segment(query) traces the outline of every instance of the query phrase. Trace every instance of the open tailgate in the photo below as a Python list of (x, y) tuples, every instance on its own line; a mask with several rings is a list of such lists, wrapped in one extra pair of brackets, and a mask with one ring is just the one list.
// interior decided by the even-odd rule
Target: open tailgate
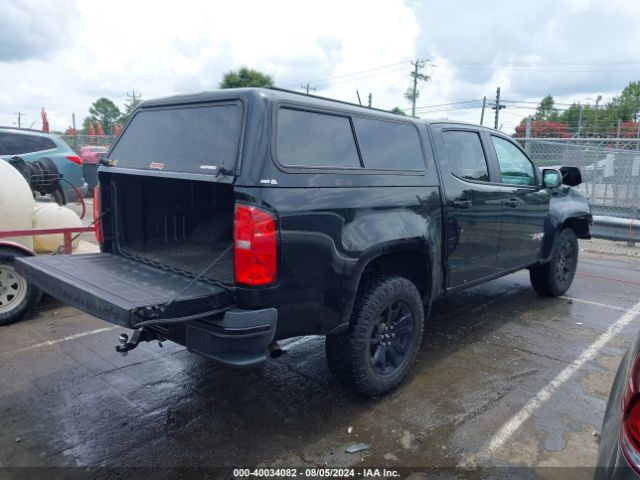
[[(105, 253), (78, 255), (55, 255), (16, 258), (16, 269), (18, 273), (50, 295), (89, 314), (110, 322), (129, 328), (144, 320), (135, 313), (146, 307), (159, 307), (170, 301), (190, 282), (191, 278), (117, 255)], [(159, 318), (181, 317), (224, 308), (234, 303), (234, 291), (218, 285), (198, 281), (185, 291)]]

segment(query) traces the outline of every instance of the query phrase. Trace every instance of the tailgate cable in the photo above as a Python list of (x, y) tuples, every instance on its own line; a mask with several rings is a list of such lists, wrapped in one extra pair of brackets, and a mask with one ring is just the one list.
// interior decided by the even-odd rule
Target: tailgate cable
[[(110, 210), (105, 210), (87, 226), (87, 228), (92, 227), (98, 222), (105, 216), (111, 212)], [(64, 253), (64, 245), (59, 245), (50, 255), (58, 255)], [(73, 242), (78, 238), (85, 232), (80, 232), (75, 235), (71, 237), (70, 241)]]
[(233, 247), (233, 242), (206, 267), (199, 273), (179, 292), (170, 300), (161, 306), (146, 307), (139, 309), (136, 315), (149, 319), (133, 325), (134, 329), (145, 326), (163, 324), (178, 323), (195, 320), (216, 314), (229, 309), (231, 307), (219, 308), (187, 316), (161, 319), (156, 318), (163, 313), (175, 302), (190, 288), (208, 271), (220, 261)]

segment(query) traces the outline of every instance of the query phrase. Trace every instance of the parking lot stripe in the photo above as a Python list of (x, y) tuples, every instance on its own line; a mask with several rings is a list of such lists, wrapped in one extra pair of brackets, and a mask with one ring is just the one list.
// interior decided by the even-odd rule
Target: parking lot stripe
[(566, 367), (550, 382), (543, 388), (497, 431), (490, 440), (480, 451), (465, 458), (462, 465), (475, 465), (479, 459), (489, 457), (504, 445), (514, 434), (532, 415), (537, 410), (565, 383), (586, 363), (594, 358), (601, 348), (607, 343), (618, 333), (640, 315), (640, 301), (624, 313), (607, 331), (600, 336), (570, 364)]
[(592, 301), (571, 297), (566, 296), (562, 296), (558, 298), (560, 298), (576, 302), (581, 303), (587, 304), (599, 307), (606, 308), (626, 312), (626, 309), (622, 307)]
[(36, 349), (48, 346), (52, 346), (60, 343), (76, 339), (82, 337), (95, 334), (115, 330), (121, 327), (114, 326), (112, 327), (106, 327), (90, 331), (83, 332), (58, 339), (54, 340), (50, 340), (18, 349), (11, 352), (5, 353), (10, 356)]
[(592, 274), (581, 273), (577, 273), (576, 276), (583, 277), (598, 279), (610, 281), (623, 283), (638, 286), (640, 286), (640, 282), (616, 278), (607, 276)]

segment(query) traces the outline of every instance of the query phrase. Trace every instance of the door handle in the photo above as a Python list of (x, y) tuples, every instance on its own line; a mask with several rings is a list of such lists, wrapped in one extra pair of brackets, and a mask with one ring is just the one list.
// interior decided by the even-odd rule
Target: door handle
[(507, 206), (512, 207), (514, 208), (519, 206), (519, 202), (517, 198), (511, 198), (507, 200), (503, 203)]
[(472, 205), (472, 201), (463, 199), (458, 199), (453, 201), (453, 207), (456, 208), (466, 209), (471, 207)]

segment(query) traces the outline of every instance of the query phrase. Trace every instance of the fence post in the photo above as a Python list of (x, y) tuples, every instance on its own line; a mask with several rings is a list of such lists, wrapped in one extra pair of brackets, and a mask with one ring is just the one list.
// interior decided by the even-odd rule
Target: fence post
[(525, 152), (530, 155), (531, 146), (530, 148), (530, 143), (529, 139), (531, 138), (532, 130), (532, 118), (533, 117), (529, 116), (527, 117), (526, 126), (525, 138), (526, 137), (524, 148), (525, 146)]

